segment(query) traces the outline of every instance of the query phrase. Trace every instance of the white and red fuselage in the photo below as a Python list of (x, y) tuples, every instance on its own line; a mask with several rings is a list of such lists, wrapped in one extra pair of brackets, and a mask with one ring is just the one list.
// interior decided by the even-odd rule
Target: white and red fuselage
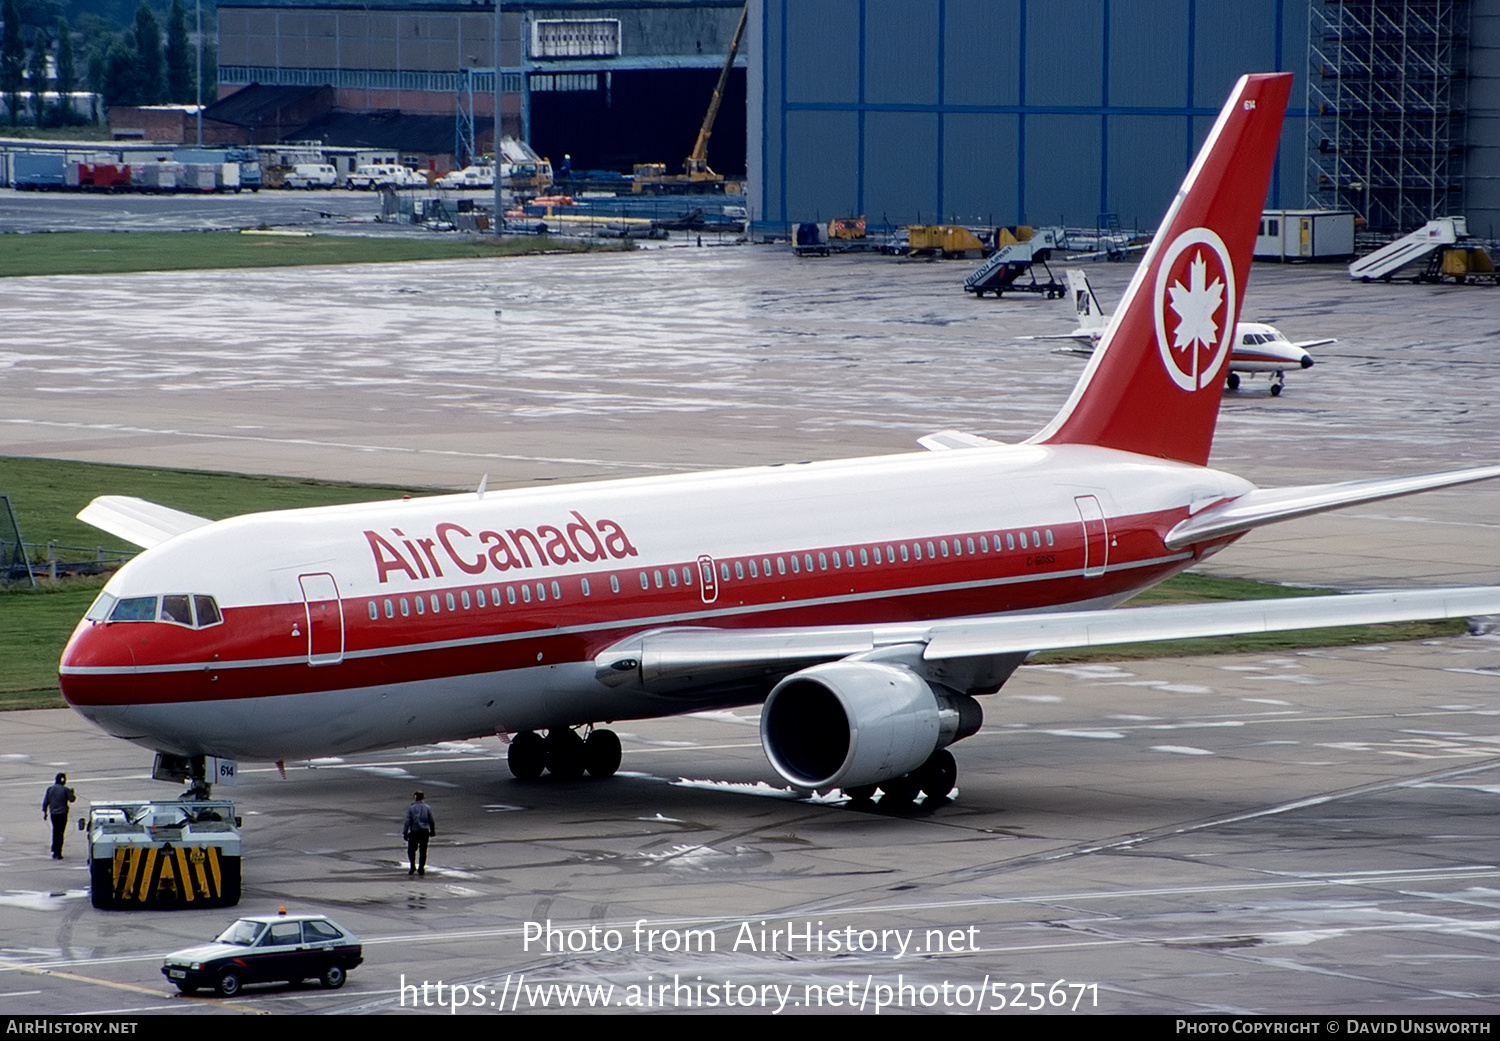
[(632, 634), (674, 625), (738, 629), (896, 623), (996, 613), (1109, 606), (1189, 565), (1196, 552), (1166, 549), (1163, 536), (1193, 508), (1243, 494), (1249, 483), (1210, 469), (1088, 446), (1019, 445), (663, 477), (480, 495), (468, 494), (245, 516), (182, 534), (131, 562), (110, 581), (102, 613), (123, 599), (177, 595), (212, 595), (223, 618), (218, 624), (84, 620), (64, 654), (60, 680), (69, 703), (112, 734), (177, 754), (279, 760), (676, 712), (763, 698), (770, 684), (667, 696), (620, 690), (597, 679), (594, 657)]

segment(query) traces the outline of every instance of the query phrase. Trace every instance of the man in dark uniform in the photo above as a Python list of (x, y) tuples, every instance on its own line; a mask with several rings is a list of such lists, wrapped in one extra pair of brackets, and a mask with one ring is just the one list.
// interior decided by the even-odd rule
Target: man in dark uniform
[(43, 821), (50, 819), (52, 827), (52, 859), (63, 859), (63, 847), (69, 811), (69, 805), (77, 799), (73, 789), (66, 785), (66, 774), (61, 772), (56, 775), (54, 784), (47, 789), (42, 802)]
[(414, 800), (408, 808), (403, 829), (403, 837), (408, 843), (409, 876), (413, 874), (425, 876), (425, 866), (429, 839), (435, 834), (435, 818), (431, 809), (424, 801), (424, 793), (418, 789), (414, 794)]

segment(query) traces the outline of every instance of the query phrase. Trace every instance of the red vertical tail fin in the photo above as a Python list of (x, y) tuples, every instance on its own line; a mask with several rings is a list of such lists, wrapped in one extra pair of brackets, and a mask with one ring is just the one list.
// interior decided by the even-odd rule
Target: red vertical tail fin
[(1291, 85), (1292, 74), (1260, 74), (1241, 77), (1189, 172), (1080, 381), (1061, 411), (1031, 443), (1090, 444), (1204, 465), (1209, 456), (1228, 360)]

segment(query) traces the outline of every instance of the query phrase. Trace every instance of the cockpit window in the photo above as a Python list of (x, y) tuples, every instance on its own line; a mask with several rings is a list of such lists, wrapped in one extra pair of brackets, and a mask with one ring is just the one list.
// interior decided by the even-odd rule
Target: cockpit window
[(222, 623), (222, 616), (213, 597), (200, 594), (169, 594), (161, 597), (135, 597), (118, 600), (111, 596), (101, 595), (86, 617), (95, 622), (107, 617), (109, 622), (149, 622), (158, 620), (194, 628), (204, 628)]
[(195, 594), (194, 599), (196, 610), (196, 623), (199, 628), (218, 624), (223, 621), (214, 597)]
[(93, 622), (103, 621), (108, 618), (112, 609), (117, 602), (117, 598), (110, 594), (101, 592), (85, 616), (86, 620)]
[(190, 599), (188, 595), (167, 595), (162, 598), (161, 620), (187, 626), (193, 625)]
[(114, 607), (109, 616), (110, 622), (147, 622), (156, 620), (157, 598), (153, 596), (127, 598), (120, 600)]

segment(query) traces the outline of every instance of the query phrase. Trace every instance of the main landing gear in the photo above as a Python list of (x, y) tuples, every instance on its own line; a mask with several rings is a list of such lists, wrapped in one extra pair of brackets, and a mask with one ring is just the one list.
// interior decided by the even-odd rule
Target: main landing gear
[(903, 806), (912, 803), (920, 792), (930, 801), (946, 798), (956, 786), (957, 766), (953, 755), (946, 749), (938, 749), (914, 772), (873, 785), (856, 786), (846, 789), (845, 793), (853, 803), (869, 803), (877, 792), (881, 792), (881, 806)]
[(578, 780), (586, 773), (595, 778), (607, 778), (617, 771), (622, 759), (621, 742), (612, 730), (589, 728), (586, 738), (570, 727), (550, 729), (545, 737), (533, 731), (518, 733), (512, 740), (508, 754), (508, 766), (518, 780), (536, 780), (545, 771), (559, 780), (571, 781)]

